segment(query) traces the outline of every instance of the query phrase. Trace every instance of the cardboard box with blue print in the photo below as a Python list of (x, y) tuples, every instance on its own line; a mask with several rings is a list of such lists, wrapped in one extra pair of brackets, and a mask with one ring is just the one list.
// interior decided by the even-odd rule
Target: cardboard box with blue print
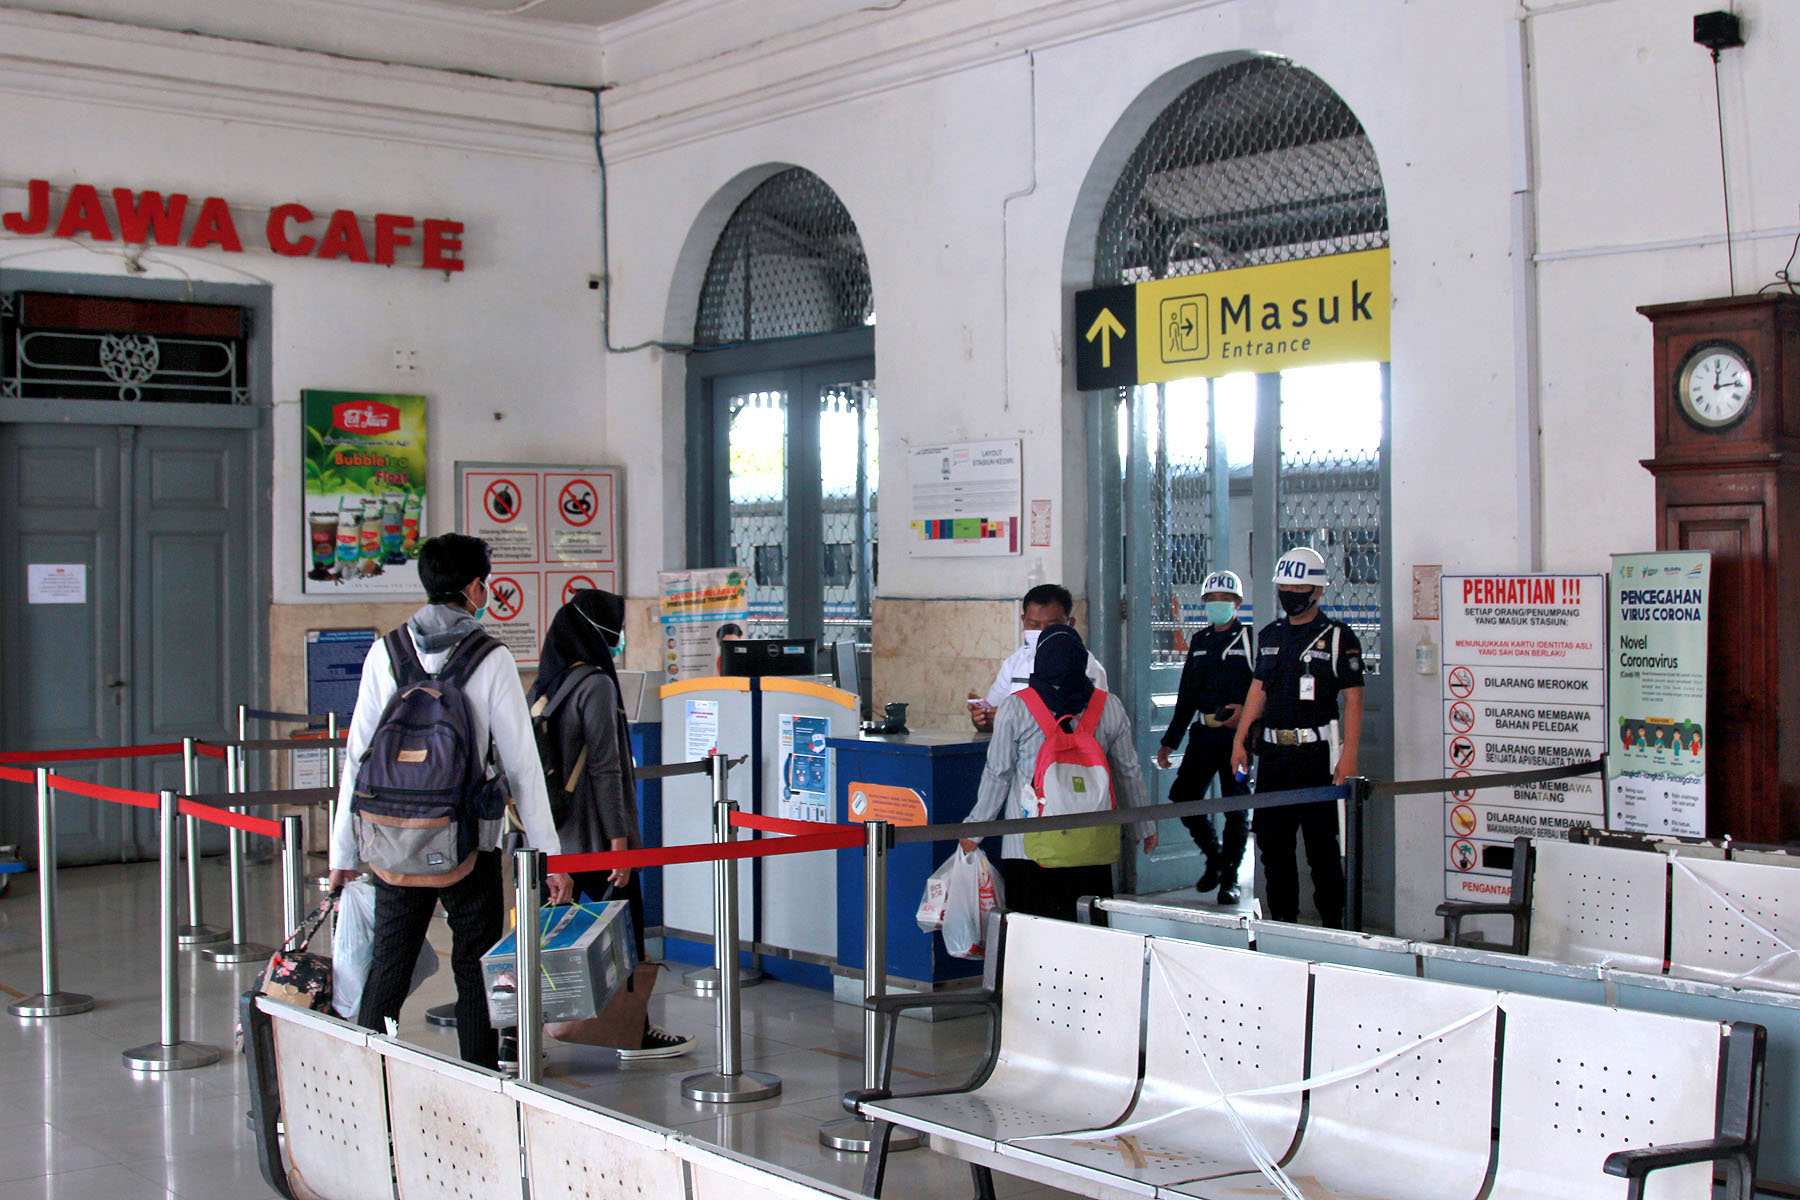
[[(575, 1021), (595, 1017), (630, 978), (638, 963), (628, 903), (624, 900), (544, 909), (540, 914), (540, 994), (544, 1022)], [(509, 933), (481, 958), (490, 1019), (497, 1028), (517, 1025), (517, 930)]]

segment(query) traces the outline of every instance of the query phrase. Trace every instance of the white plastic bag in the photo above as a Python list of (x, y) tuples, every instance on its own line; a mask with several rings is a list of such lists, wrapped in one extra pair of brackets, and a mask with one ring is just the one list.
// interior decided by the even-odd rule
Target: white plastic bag
[(1003, 907), (1001, 882), (983, 852), (978, 849), (971, 852), (956, 852), (946, 865), (950, 868), (942, 929), (947, 952), (954, 957), (965, 959), (983, 959), (985, 951), (983, 940), (988, 914)]
[(917, 923), (922, 932), (933, 933), (943, 928), (950, 876), (957, 856), (953, 856), (934, 871), (928, 879), (916, 916)]
[[(353, 1021), (357, 1020), (364, 985), (372, 963), (375, 893), (373, 882), (359, 877), (347, 884), (340, 895), (333, 939), (332, 970), (332, 1009), (340, 1017)], [(422, 946), (408, 990), (409, 996), (438, 970), (437, 954), (427, 942)]]

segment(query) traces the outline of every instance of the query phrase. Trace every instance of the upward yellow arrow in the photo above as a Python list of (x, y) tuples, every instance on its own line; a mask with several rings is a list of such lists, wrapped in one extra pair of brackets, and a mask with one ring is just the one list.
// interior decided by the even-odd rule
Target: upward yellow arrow
[(1123, 338), (1128, 330), (1108, 308), (1103, 307), (1085, 334), (1085, 340), (1091, 343), (1098, 337), (1101, 341), (1102, 369), (1110, 369), (1111, 345), (1112, 338)]

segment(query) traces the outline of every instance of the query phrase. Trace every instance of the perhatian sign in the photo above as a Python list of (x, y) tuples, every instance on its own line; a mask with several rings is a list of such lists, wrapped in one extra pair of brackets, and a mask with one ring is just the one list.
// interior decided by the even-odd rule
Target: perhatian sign
[(1594, 761), (1606, 748), (1606, 578), (1598, 575), (1444, 575), (1440, 586), (1443, 651), (1444, 769), (1454, 789), (1445, 793), (1446, 899), (1453, 900), (1504, 900), (1508, 892), (1514, 838), (1521, 835), (1562, 840), (1572, 824), (1602, 825), (1605, 814), (1604, 788), (1599, 776), (1583, 776), (1530, 785), (1456, 790), (1454, 780)]
[(1075, 296), (1077, 386), (1085, 391), (1245, 372), (1273, 372), (1293, 367), (1362, 361), (1388, 361), (1390, 341), (1389, 251), (1378, 249), (1084, 291)]

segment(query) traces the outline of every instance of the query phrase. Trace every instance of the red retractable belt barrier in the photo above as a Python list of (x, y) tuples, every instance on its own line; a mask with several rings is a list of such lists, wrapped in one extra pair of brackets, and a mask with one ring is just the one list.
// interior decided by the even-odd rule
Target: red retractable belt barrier
[(705, 843), (682, 846), (550, 856), (546, 868), (552, 873), (573, 873), (624, 868), (638, 868), (844, 849), (862, 846), (864, 839), (862, 832), (852, 827), (828, 827), (833, 831), (776, 839), (727, 843)]
[(205, 822), (226, 826), (247, 832), (279, 839), (282, 835), (282, 827), (278, 821), (236, 813), (183, 798), (178, 800), (177, 807), (178, 814), (194, 817)]
[(226, 757), (226, 751), (222, 748), (202, 742), (196, 742), (196, 753), (202, 756), (222, 760)]
[(54, 790), (70, 792), (96, 799), (145, 808), (157, 808), (161, 801), (156, 794), (95, 784), (53, 774), (48, 777), (49, 786)]
[(19, 763), (42, 764), (63, 762), (134, 758), (178, 754), (184, 749), (181, 742), (129, 747), (72, 749), (44, 751), (17, 751), (0, 753), (0, 763)]
[(35, 772), (19, 770), (11, 768), (0, 768), (0, 780), (25, 783), (33, 783), (35, 779)]
[(856, 832), (859, 842), (863, 837), (859, 826), (806, 821), (733, 811), (731, 815), (731, 824), (736, 827), (760, 831), (794, 835), (805, 835), (832, 832)]

